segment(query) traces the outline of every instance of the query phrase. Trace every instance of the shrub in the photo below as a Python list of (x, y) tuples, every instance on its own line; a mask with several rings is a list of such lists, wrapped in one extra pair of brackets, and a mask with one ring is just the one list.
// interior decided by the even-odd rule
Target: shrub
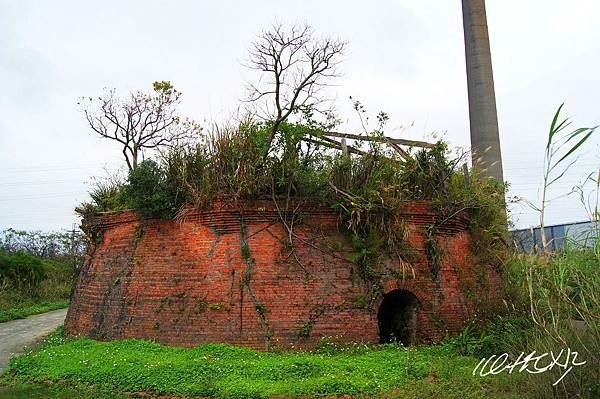
[(181, 199), (177, 196), (182, 192), (172, 185), (164, 171), (159, 166), (155, 161), (149, 160), (145, 160), (139, 164), (136, 168), (131, 170), (128, 177), (128, 182), (122, 189), (122, 201), (131, 208), (136, 210), (144, 217), (153, 217), (157, 216), (166, 217), (172, 217), (181, 203)]
[(90, 196), (93, 202), (93, 207), (95, 212), (103, 212), (123, 209), (124, 205), (122, 195), (122, 184), (118, 182), (109, 180), (101, 181), (103, 180), (97, 180), (94, 188), (90, 192)]
[(39, 258), (24, 252), (7, 253), (0, 248), (0, 286), (6, 286), (21, 290), (31, 290), (36, 288), (46, 277), (46, 273), (43, 266), (43, 261)]

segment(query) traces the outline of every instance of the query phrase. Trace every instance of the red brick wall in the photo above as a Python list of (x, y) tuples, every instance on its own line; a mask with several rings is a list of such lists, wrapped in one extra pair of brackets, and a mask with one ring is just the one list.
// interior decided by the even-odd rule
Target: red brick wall
[(288, 239), (289, 235), (271, 201), (257, 201), (241, 206), (219, 202), (209, 211), (190, 211), (179, 221), (154, 220), (140, 221), (132, 211), (98, 215), (94, 220), (101, 235), (97, 244), (92, 247), (78, 278), (67, 317), (66, 328), (70, 335), (86, 335), (100, 339), (136, 337), (154, 339), (160, 343), (189, 346), (204, 342), (227, 342), (262, 349), (269, 347), (312, 347), (323, 336), (346, 342), (378, 342), (377, 311), (385, 293), (404, 288), (413, 293), (421, 303), (417, 324), (417, 338), (424, 342), (439, 340), (447, 334), (459, 332), (468, 318), (474, 315), (482, 301), (497, 301), (500, 290), (498, 276), (494, 271), (473, 262), (465, 219), (455, 218), (439, 226), (436, 237), (443, 253), (436, 278), (426, 253), (425, 230), (437, 218), (424, 203), (407, 204), (400, 221), (409, 228), (408, 240), (413, 250), (412, 262), (389, 261), (381, 271), (382, 277), (377, 282), (366, 281), (358, 275), (357, 266), (347, 260), (353, 249), (347, 237), (339, 232), (337, 214), (328, 210), (303, 209), (302, 221), (293, 228), (293, 251)]

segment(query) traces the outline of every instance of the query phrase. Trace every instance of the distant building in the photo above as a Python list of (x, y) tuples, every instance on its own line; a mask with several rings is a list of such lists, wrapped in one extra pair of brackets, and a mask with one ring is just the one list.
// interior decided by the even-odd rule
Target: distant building
[[(563, 247), (566, 240), (585, 246), (593, 246), (598, 237), (598, 233), (600, 229), (600, 222), (596, 221), (580, 222), (547, 226), (544, 228), (548, 243), (551, 250), (559, 249)], [(515, 247), (522, 251), (531, 253), (542, 246), (541, 231), (541, 227), (530, 227), (532, 228), (515, 230), (511, 232), (511, 238)]]

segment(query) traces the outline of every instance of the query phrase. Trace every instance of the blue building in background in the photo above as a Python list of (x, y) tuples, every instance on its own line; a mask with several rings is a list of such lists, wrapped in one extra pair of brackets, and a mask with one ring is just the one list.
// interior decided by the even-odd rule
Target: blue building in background
[[(548, 226), (544, 227), (549, 249), (554, 250), (562, 248), (566, 240), (577, 243), (578, 245), (593, 246), (597, 239), (600, 226), (599, 221), (583, 222)], [(522, 251), (531, 253), (535, 252), (542, 247), (541, 232), (540, 227), (515, 230), (511, 232), (511, 238), (515, 247)]]

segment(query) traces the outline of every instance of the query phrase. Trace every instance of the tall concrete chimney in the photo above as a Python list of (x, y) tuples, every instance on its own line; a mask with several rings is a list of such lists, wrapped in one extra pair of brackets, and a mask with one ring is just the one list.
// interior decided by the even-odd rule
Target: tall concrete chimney
[(483, 176), (491, 176), (503, 182), (503, 173), (493, 75), (485, 5), (485, 0), (462, 0), (463, 20), (469, 105), (471, 145), (473, 165), (480, 171)]

